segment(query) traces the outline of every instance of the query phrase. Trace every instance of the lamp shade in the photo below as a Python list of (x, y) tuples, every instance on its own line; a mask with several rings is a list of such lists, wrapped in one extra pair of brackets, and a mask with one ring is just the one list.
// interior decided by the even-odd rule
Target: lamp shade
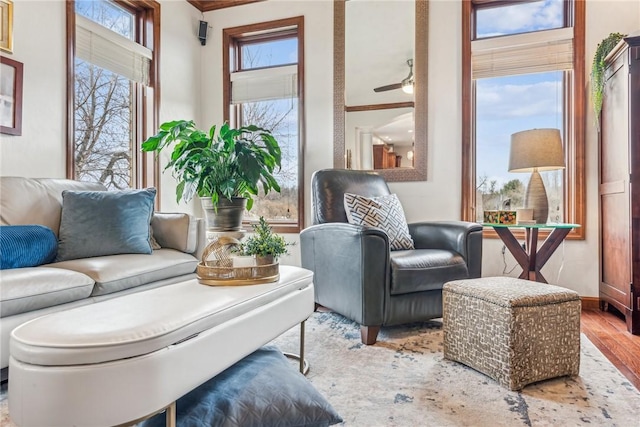
[(509, 172), (531, 172), (535, 169), (542, 171), (561, 169), (565, 169), (564, 156), (560, 132), (558, 129), (533, 129), (515, 133), (511, 135), (511, 140), (509, 164)]

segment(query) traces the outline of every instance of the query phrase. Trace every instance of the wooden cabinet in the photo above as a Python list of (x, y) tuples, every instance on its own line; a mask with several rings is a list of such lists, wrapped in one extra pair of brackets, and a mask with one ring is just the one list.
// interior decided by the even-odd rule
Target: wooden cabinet
[(387, 144), (373, 144), (373, 157), (374, 169), (386, 169), (391, 168), (400, 167), (401, 159), (402, 156), (396, 155)]
[(599, 146), (600, 264), (600, 302), (603, 309), (613, 306), (625, 316), (628, 330), (635, 334), (640, 334), (640, 35), (627, 38), (617, 46), (607, 58), (606, 80), (601, 117), (601, 128)]

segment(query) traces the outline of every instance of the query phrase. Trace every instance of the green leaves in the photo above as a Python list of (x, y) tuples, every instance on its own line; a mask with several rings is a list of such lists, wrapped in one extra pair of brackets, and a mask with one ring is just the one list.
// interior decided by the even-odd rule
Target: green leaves
[(169, 146), (173, 146), (169, 162), (164, 170), (171, 169), (178, 182), (176, 189), (177, 200), (183, 199), (186, 203), (196, 194), (202, 197), (211, 197), (215, 207), (219, 198), (246, 197), (248, 211), (253, 205), (252, 196), (257, 195), (260, 184), (265, 194), (272, 190), (280, 193), (280, 187), (272, 174), (281, 167), (281, 150), (278, 143), (270, 131), (251, 124), (237, 129), (231, 128), (227, 122), (218, 128), (214, 124), (207, 133), (197, 129), (193, 121), (177, 120), (162, 124), (158, 133), (145, 141), (142, 145), (142, 151), (158, 153)]
[(287, 243), (283, 237), (274, 233), (265, 218), (261, 216), (257, 224), (252, 224), (254, 234), (248, 237), (241, 243), (240, 252), (244, 255), (251, 255), (262, 256), (273, 255), (276, 260), (280, 256), (288, 253), (288, 247), (294, 243)]
[(606, 66), (605, 59), (606, 57), (620, 41), (620, 40), (627, 36), (620, 33), (612, 33), (597, 46), (592, 65), (591, 76), (591, 84), (592, 100), (595, 113), (596, 124), (599, 128), (599, 119), (602, 107), (605, 82), (605, 70)]

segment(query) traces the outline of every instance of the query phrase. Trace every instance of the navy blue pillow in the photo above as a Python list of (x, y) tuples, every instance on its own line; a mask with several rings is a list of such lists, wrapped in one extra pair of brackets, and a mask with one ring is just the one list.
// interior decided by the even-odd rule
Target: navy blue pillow
[[(341, 418), (332, 407), (304, 376), (293, 367), (275, 346), (267, 346), (258, 350), (182, 397), (177, 402), (177, 427), (262, 427), (277, 426), (281, 427), (304, 426), (324, 427), (342, 422)], [(165, 414), (161, 413), (139, 424), (140, 427), (165, 427)]]
[(0, 226), (0, 269), (6, 269), (28, 267), (33, 267), (51, 262), (55, 259), (57, 248), (57, 239), (54, 233), (50, 228), (40, 225), (16, 225), (14, 226)]

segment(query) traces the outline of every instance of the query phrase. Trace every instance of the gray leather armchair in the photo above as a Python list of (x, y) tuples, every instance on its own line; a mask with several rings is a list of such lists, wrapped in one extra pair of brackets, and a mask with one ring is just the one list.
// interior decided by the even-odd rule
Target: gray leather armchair
[(442, 285), (451, 280), (480, 277), (482, 257), (482, 228), (479, 224), (460, 221), (421, 222), (408, 225), (416, 250), (390, 251), (388, 236), (382, 229), (349, 224), (343, 202), (345, 192), (371, 197), (387, 195), (390, 191), (383, 177), (373, 172), (335, 169), (325, 169), (314, 173), (312, 179), (312, 203), (313, 225), (303, 230), (300, 235), (302, 266), (314, 272), (315, 302), (361, 324), (362, 343), (374, 344), (381, 326), (423, 321), (442, 316)]

